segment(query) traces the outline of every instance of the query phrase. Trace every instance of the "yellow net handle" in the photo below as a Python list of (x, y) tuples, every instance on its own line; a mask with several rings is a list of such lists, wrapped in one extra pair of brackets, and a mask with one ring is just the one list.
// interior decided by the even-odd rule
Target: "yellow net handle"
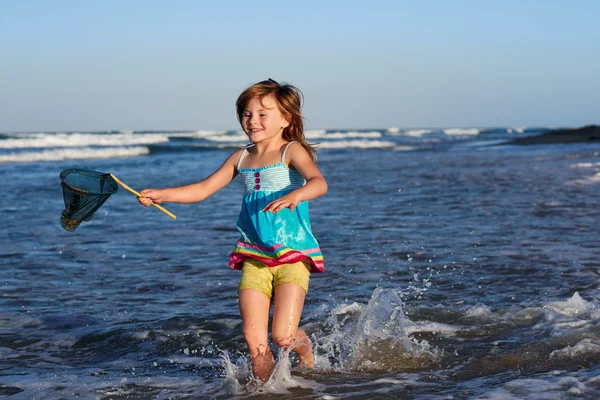
[[(125, 189), (131, 193), (138, 197), (142, 197), (142, 195), (128, 186), (122, 182), (115, 176), (111, 173), (110, 172), (110, 176), (120, 185)], [(173, 219), (176, 219), (176, 216), (158, 204), (152, 203), (152, 206), (156, 207), (158, 209), (169, 216)]]

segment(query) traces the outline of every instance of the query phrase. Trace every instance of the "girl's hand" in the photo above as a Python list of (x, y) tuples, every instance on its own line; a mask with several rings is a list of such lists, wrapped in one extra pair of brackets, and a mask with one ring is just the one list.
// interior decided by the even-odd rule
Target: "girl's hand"
[(144, 189), (139, 193), (143, 196), (138, 198), (139, 203), (144, 206), (149, 206), (153, 204), (151, 203), (159, 204), (161, 203), (161, 199), (160, 194), (161, 190), (157, 189)]
[(265, 212), (271, 212), (275, 214), (285, 208), (289, 208), (291, 212), (296, 208), (300, 200), (299, 196), (292, 192), (278, 199), (273, 201), (266, 206), (262, 211)]

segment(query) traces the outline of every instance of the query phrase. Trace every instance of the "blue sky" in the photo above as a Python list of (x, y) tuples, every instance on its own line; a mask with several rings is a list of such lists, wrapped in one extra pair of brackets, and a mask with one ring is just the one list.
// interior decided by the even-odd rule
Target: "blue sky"
[(235, 98), (246, 86), (268, 77), (297, 85), (305, 94), (305, 113), (308, 129), (524, 126), (577, 126), (600, 122), (600, 37), (600, 2), (592, 0), (450, 1), (328, 1), (274, 2), (175, 0), (68, 1), (0, 0), (0, 132), (22, 131), (140, 129), (172, 130), (234, 129), (238, 127), (234, 111)]

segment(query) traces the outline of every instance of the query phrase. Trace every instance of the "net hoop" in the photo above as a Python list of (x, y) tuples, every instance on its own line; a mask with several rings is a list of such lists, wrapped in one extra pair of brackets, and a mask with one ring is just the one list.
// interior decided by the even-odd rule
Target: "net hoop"
[[(95, 195), (112, 195), (118, 191), (118, 185), (110, 175), (105, 173), (90, 170), (76, 169), (66, 169), (68, 170), (63, 170), (60, 174), (61, 183), (66, 186), (72, 190), (82, 193), (85, 193)], [(92, 191), (82, 189), (69, 182), (69, 176), (72, 174), (76, 174), (79, 176), (87, 176), (93, 178), (104, 178), (107, 185), (99, 191), (92, 190)]]

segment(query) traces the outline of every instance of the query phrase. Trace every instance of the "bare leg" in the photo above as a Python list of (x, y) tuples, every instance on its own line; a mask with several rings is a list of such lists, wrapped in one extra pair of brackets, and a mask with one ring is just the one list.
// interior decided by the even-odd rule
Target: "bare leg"
[(269, 297), (260, 291), (252, 289), (244, 289), (239, 292), (239, 304), (243, 325), (243, 334), (249, 349), (252, 369), (254, 376), (263, 382), (268, 380), (274, 367), (274, 359), (268, 344), (268, 324), (270, 305), (270, 301)]
[(312, 343), (305, 333), (305, 331), (298, 327), (304, 303), (306, 293), (301, 287), (293, 283), (282, 283), (277, 286), (275, 290), (275, 302), (272, 326), (272, 337), (276, 344), (286, 349), (292, 346), (292, 350), (298, 355), (300, 366), (310, 368), (314, 367), (314, 361), (312, 349)]

